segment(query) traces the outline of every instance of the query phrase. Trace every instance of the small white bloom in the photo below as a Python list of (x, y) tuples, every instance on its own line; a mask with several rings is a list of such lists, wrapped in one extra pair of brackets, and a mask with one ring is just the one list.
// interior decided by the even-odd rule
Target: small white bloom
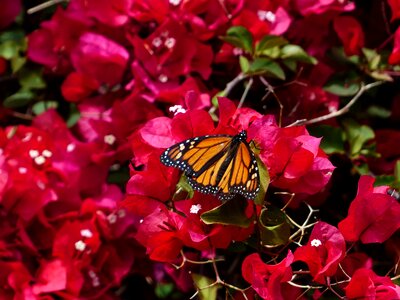
[(106, 144), (113, 145), (115, 143), (116, 139), (116, 137), (114, 135), (110, 134), (105, 136), (104, 137), (104, 141)]
[(26, 174), (27, 172), (27, 168), (23, 167), (19, 167), (18, 171), (19, 171), (20, 174)]
[(157, 48), (161, 46), (162, 42), (161, 38), (159, 37), (157, 37), (153, 39), (152, 44), (153, 46)]
[(258, 16), (261, 21), (265, 21), (266, 20), (272, 23), (275, 22), (276, 18), (276, 16), (273, 12), (269, 11), (259, 10), (257, 13)]
[(91, 230), (87, 229), (82, 229), (80, 232), (81, 236), (84, 237), (89, 238), (93, 237), (93, 232), (92, 234)]
[(84, 251), (86, 248), (86, 244), (81, 240), (80, 240), (76, 242), (75, 245), (75, 249), (79, 251)]
[(49, 158), (52, 156), (52, 152), (46, 149), (42, 151), (42, 156)]
[(178, 6), (181, 2), (181, 0), (169, 0), (169, 2), (171, 5)]
[(176, 39), (172, 37), (168, 38), (167, 38), (164, 44), (168, 49), (170, 49), (174, 47), (176, 43)]
[(29, 151), (29, 155), (31, 158), (35, 158), (39, 156), (39, 151), (37, 150), (32, 149)]
[(44, 156), (40, 155), (41, 156), (38, 156), (34, 158), (34, 162), (38, 165), (42, 165), (46, 162), (46, 158)]
[(117, 219), (117, 216), (114, 214), (110, 214), (107, 218), (110, 224), (112, 224), (116, 223)]
[(69, 144), (68, 144), (66, 149), (67, 151), (68, 152), (72, 152), (76, 147), (76, 145), (72, 143), (71, 143)]
[(313, 239), (311, 242), (311, 246), (316, 247), (318, 247), (322, 245), (322, 242), (318, 239)]
[(196, 214), (201, 210), (202, 206), (199, 204), (195, 205), (192, 205), (190, 209), (190, 213), (195, 214)]
[(162, 74), (160, 74), (158, 78), (158, 80), (162, 83), (166, 83), (168, 81), (168, 77), (166, 75)]
[(185, 109), (180, 105), (173, 105), (175, 106), (171, 106), (169, 109), (170, 112), (174, 113), (174, 115), (176, 115), (180, 113), (186, 113), (186, 109)]

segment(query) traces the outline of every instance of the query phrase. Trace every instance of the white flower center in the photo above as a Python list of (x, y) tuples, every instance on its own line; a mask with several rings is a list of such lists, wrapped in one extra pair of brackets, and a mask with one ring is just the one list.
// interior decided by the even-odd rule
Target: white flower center
[(86, 248), (86, 244), (81, 240), (80, 240), (76, 242), (75, 245), (75, 249), (79, 251), (84, 251)]
[(39, 151), (37, 150), (32, 149), (29, 151), (29, 155), (31, 158), (35, 158), (39, 156)]
[(311, 242), (311, 246), (316, 247), (318, 247), (322, 245), (322, 242), (318, 239), (313, 239)]
[(171, 5), (178, 6), (180, 4), (181, 0), (169, 0), (169, 2)]
[(113, 145), (115, 143), (116, 139), (116, 137), (114, 135), (110, 134), (105, 136), (104, 137), (104, 141), (106, 144)]
[(198, 205), (192, 205), (190, 209), (190, 213), (195, 214), (196, 214), (200, 211), (202, 207), (201, 204), (196, 204)]
[(275, 22), (276, 18), (276, 16), (273, 12), (269, 11), (259, 10), (257, 13), (258, 16), (261, 21), (265, 21), (266, 20), (272, 23)]
[(66, 150), (68, 151), (66, 152), (71, 152), (75, 149), (76, 145), (72, 143), (71, 143), (69, 145), (68, 143)]
[(162, 74), (160, 74), (158, 78), (158, 80), (162, 83), (166, 83), (168, 81), (168, 77), (166, 75)]
[(161, 46), (162, 42), (161, 38), (159, 37), (157, 37), (153, 39), (152, 44), (153, 46), (157, 48)]
[(27, 172), (27, 168), (23, 167), (19, 167), (18, 171), (19, 171), (20, 174), (26, 174)]
[(87, 229), (82, 229), (80, 232), (81, 236), (84, 237), (89, 238), (93, 237), (93, 232), (92, 234), (91, 230)]
[(52, 152), (46, 149), (42, 151), (42, 156), (49, 158), (52, 156)]
[(186, 113), (186, 109), (185, 109), (180, 105), (173, 105), (175, 106), (171, 106), (169, 109), (170, 112), (174, 113), (174, 115), (176, 115), (180, 113)]
[(174, 47), (176, 42), (176, 39), (171, 37), (169, 38), (167, 38), (164, 44), (168, 49), (170, 49)]
[(38, 156), (34, 158), (34, 162), (38, 165), (42, 165), (46, 162), (46, 158), (44, 156), (40, 155), (41, 156)]

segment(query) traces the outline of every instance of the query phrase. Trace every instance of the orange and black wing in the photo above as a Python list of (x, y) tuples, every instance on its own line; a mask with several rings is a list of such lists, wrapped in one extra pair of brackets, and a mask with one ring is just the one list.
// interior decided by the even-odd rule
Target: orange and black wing
[(240, 194), (249, 199), (254, 199), (258, 192), (259, 188), (259, 179), (257, 163), (254, 154), (245, 140), (246, 134), (243, 132), (235, 137), (224, 135), (207, 136), (194, 138), (177, 144), (167, 149), (161, 156), (161, 161), (168, 166), (176, 167), (185, 172), (189, 182), (194, 189), (203, 193), (217, 195), (222, 200), (229, 200), (236, 194)]

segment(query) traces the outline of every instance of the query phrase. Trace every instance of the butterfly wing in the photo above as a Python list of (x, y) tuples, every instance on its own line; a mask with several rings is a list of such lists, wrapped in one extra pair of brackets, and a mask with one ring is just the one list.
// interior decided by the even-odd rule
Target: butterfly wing
[(226, 135), (213, 135), (211, 136), (206, 136), (193, 138), (176, 144), (169, 148), (161, 155), (160, 159), (162, 163), (168, 166), (176, 167), (185, 172), (188, 177), (198, 177), (210, 166), (214, 164), (227, 150), (232, 140), (232, 136)]
[(203, 193), (217, 195), (220, 200), (228, 200), (238, 193), (249, 199), (254, 199), (258, 192), (259, 188), (259, 181), (257, 163), (254, 155), (246, 141), (227, 135), (216, 135), (193, 138), (177, 144), (167, 149), (161, 156), (161, 162), (168, 166), (176, 167), (184, 171), (187, 176), (189, 182), (194, 189)]
[(218, 160), (204, 172), (200, 176), (193, 178), (189, 178), (189, 183), (193, 186), (195, 190), (216, 195), (218, 195), (220, 200), (229, 200), (236, 194), (240, 194), (249, 199), (254, 199), (259, 191), (259, 179), (257, 162), (253, 153), (245, 142), (240, 142), (238, 146), (231, 153), (227, 152)]

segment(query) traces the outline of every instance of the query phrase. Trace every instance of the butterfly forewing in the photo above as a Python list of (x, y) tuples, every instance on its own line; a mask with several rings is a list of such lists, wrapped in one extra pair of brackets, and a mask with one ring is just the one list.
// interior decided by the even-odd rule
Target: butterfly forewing
[(229, 200), (236, 194), (240, 194), (249, 199), (254, 199), (258, 192), (259, 188), (259, 181), (257, 163), (254, 155), (246, 141), (246, 134), (243, 130), (238, 136), (218, 135), (198, 137), (181, 142), (167, 149), (161, 156), (161, 162), (168, 166), (176, 167), (184, 171), (190, 184), (194, 189), (203, 193), (217, 195), (222, 200)]
[(161, 156), (161, 162), (168, 166), (172, 166), (180, 169), (185, 172), (189, 176), (199, 176), (205, 169), (208, 165), (213, 164), (229, 145), (232, 139), (232, 137), (228, 135), (215, 135), (211, 136), (206, 136), (193, 138), (176, 144), (167, 149)]

